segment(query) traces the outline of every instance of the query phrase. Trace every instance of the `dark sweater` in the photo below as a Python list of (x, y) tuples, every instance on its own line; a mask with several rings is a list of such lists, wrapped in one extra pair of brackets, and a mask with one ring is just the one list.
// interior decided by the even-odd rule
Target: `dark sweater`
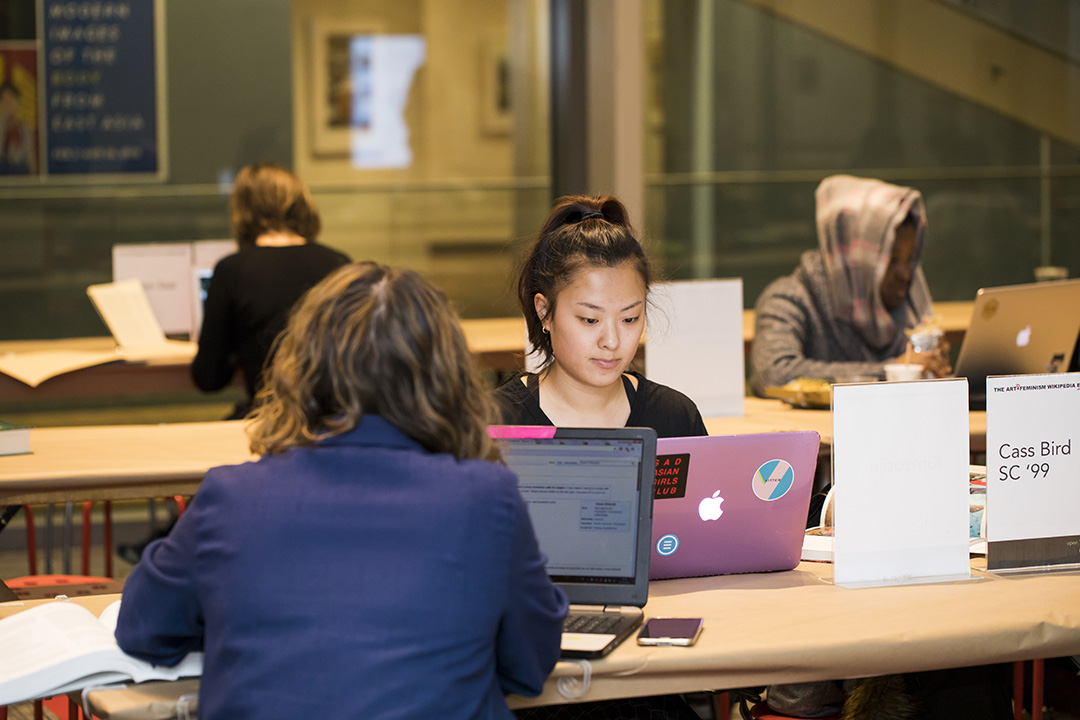
[(207, 294), (198, 351), (192, 365), (192, 377), (196, 385), (204, 391), (218, 390), (228, 385), (237, 367), (242, 371), (250, 402), (260, 384), (262, 371), (274, 339), (285, 327), (290, 309), (303, 294), (334, 270), (349, 262), (348, 256), (322, 245), (310, 243), (302, 245), (277, 247), (252, 246), (224, 258), (216, 265)]
[[(623, 382), (631, 408), (626, 427), (650, 427), (656, 431), (658, 437), (702, 436), (708, 433), (698, 408), (687, 396), (669, 387), (652, 382), (639, 373), (633, 372), (639, 383), (636, 389), (624, 374)], [(536, 375), (527, 375), (528, 387), (521, 382), (522, 375), (518, 374), (495, 390), (495, 399), (500, 411), (502, 423), (512, 425), (554, 425), (541, 408), (539, 402), (539, 382)]]
[(806, 251), (801, 258), (800, 265), (792, 275), (779, 278), (766, 287), (756, 303), (756, 326), (751, 352), (751, 384), (754, 394), (765, 396), (765, 387), (782, 385), (799, 377), (820, 378), (834, 380), (857, 376), (884, 377), (884, 364), (902, 353), (906, 345), (905, 329), (913, 327), (920, 316), (932, 313), (932, 304), (912, 309), (910, 299), (894, 314), (897, 324), (897, 334), (892, 344), (878, 351), (869, 347), (853, 324), (836, 319), (829, 301), (829, 280), (819, 251)]

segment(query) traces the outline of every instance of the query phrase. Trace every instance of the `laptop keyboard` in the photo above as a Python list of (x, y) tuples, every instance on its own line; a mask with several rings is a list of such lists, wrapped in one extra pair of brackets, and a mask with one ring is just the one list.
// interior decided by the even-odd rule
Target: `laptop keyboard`
[(564, 621), (563, 631), (571, 633), (602, 634), (609, 634), (622, 618), (620, 614), (602, 613), (591, 613), (587, 614), (569, 615)]

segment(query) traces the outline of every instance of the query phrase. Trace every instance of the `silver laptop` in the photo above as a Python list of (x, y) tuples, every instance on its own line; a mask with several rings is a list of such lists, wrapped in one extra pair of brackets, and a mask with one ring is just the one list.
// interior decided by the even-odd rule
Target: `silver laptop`
[(1068, 369), (1080, 332), (1080, 279), (987, 288), (980, 289), (976, 296), (972, 318), (965, 335), (956, 365), (955, 376), (968, 378), (973, 400), (985, 397), (985, 382), (988, 375), (1033, 374), (1064, 372)]
[(648, 590), (656, 432), (646, 428), (590, 429), (539, 427), (493, 426), (490, 430), (500, 446), (505, 463), (518, 475), (520, 492), (525, 499), (541, 551), (547, 556), (547, 575), (567, 593), (571, 606), (562, 637), (562, 656), (570, 658), (597, 658), (607, 654), (641, 625)]

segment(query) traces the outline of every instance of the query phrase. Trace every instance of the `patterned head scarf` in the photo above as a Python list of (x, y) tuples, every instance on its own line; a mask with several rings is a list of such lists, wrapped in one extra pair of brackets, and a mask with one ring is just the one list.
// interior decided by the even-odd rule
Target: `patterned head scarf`
[[(927, 224), (921, 194), (915, 189), (893, 185), (877, 180), (838, 175), (822, 180), (816, 191), (816, 219), (820, 249), (830, 281), (831, 304), (836, 318), (852, 324), (870, 347), (880, 351), (889, 348), (900, 353), (907, 343), (902, 329), (916, 325), (923, 315), (932, 313), (932, 303), (920, 262)], [(897, 229), (909, 215), (914, 219), (916, 234), (914, 260), (916, 268), (904, 303), (890, 314), (881, 297), (881, 284), (890, 260)]]

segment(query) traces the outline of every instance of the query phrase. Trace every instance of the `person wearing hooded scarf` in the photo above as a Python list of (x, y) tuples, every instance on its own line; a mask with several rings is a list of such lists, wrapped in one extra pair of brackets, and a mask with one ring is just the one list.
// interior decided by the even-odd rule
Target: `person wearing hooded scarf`
[[(772, 282), (757, 300), (755, 334), (751, 352), (751, 385), (755, 394), (764, 395), (766, 387), (782, 385), (799, 377), (831, 379), (862, 376), (884, 377), (884, 365), (905, 355), (908, 340), (905, 332), (934, 312), (930, 293), (919, 263), (928, 225), (921, 194), (917, 190), (870, 179), (838, 175), (823, 179), (815, 193), (819, 249), (805, 252), (795, 273)], [(944, 350), (911, 357), (934, 375), (941, 376), (950, 371)]]

